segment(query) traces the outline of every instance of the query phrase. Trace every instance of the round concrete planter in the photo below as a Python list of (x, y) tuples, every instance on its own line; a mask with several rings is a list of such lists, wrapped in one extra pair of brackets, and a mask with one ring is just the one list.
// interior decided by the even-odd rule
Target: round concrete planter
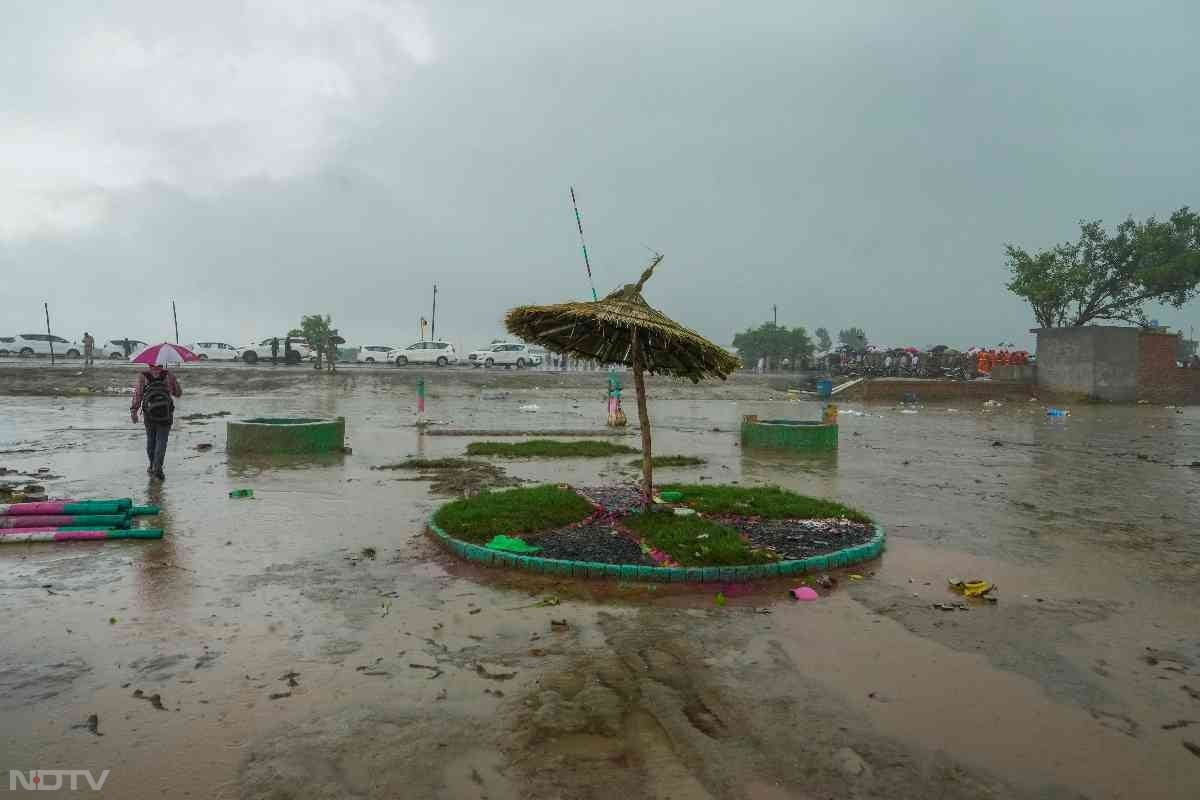
[(877, 558), (885, 547), (885, 533), (881, 526), (875, 525), (875, 536), (864, 544), (836, 551), (829, 554), (760, 565), (713, 567), (653, 567), (551, 559), (534, 556), (522, 556), (493, 550), (452, 537), (439, 527), (431, 516), (427, 526), (442, 545), (460, 557), (482, 565), (514, 568), (556, 576), (592, 579), (610, 579), (659, 583), (737, 583), (764, 579), (793, 576), (843, 567)]
[(755, 417), (748, 417), (743, 420), (741, 428), (741, 441), (743, 446), (784, 450), (810, 451), (817, 450), (836, 450), (838, 446), (838, 426), (817, 421), (806, 421), (786, 419), (759, 420)]
[(345, 420), (343, 416), (333, 419), (303, 418), (256, 418), (227, 423), (227, 452), (231, 454), (307, 454), (341, 452), (345, 445)]

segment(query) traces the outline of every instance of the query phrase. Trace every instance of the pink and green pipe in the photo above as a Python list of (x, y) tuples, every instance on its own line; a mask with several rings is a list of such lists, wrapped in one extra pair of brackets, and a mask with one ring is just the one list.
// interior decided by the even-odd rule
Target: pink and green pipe
[(68, 527), (92, 529), (111, 528), (130, 528), (130, 517), (125, 514), (115, 514), (113, 515), (26, 515), (0, 516), (0, 529), (57, 528)]
[(45, 528), (43, 529), (16, 529), (0, 530), (0, 544), (34, 542), (85, 541), (127, 539), (161, 539), (163, 534), (162, 529), (145, 529), (115, 530), (111, 529), (89, 530), (59, 529)]
[(128, 514), (137, 515), (152, 515), (160, 512), (157, 506), (134, 506), (129, 498), (111, 500), (63, 500), (4, 504), (0, 504), (0, 517), (56, 515), (79, 516)]

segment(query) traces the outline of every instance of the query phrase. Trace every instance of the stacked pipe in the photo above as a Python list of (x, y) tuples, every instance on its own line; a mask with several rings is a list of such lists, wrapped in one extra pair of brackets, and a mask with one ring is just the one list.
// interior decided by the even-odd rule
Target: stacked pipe
[(158, 539), (162, 537), (162, 529), (132, 528), (132, 517), (158, 515), (159, 509), (155, 506), (134, 506), (129, 497), (112, 500), (69, 500), (0, 504), (0, 543), (122, 539)]

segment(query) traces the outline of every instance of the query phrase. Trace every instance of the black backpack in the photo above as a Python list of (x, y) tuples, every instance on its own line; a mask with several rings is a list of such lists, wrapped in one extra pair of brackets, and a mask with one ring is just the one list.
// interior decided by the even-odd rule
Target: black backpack
[(143, 391), (141, 406), (145, 421), (154, 424), (171, 424), (173, 420), (174, 403), (167, 382), (167, 377), (165, 373), (156, 378), (147, 374), (147, 382)]

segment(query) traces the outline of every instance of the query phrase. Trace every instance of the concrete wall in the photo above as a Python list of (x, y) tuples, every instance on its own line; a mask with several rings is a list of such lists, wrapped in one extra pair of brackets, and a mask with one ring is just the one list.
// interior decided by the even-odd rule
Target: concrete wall
[(1036, 365), (1030, 364), (1022, 365), (997, 365), (993, 367), (990, 378), (994, 381), (1013, 382), (1025, 384), (1036, 384)]
[(1114, 402), (1134, 402), (1137, 398), (1140, 330), (1132, 327), (1104, 326), (1082, 326), (1082, 327), (1038, 329), (1037, 379), (1038, 387), (1059, 395), (1077, 395), (1091, 399)]
[(1037, 395), (1036, 387), (1030, 384), (1001, 381), (957, 381), (934, 379), (917, 379), (883, 378), (867, 380), (832, 398), (833, 403), (848, 401), (882, 402), (899, 403), (908, 395), (914, 395), (919, 403), (958, 402), (982, 402), (990, 399), (1014, 402), (1028, 402), (1029, 398)]

